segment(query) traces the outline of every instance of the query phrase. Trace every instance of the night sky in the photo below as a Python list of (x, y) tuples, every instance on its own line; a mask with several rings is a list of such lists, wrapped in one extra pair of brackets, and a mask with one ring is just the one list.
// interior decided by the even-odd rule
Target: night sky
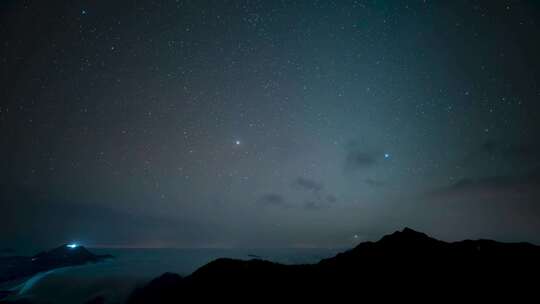
[(7, 0), (0, 3), (0, 248), (46, 248), (73, 241), (89, 246), (152, 247), (348, 247), (407, 226), (449, 241), (467, 238), (493, 238), (503, 241), (540, 241), (540, 3), (534, 1), (42, 1)]

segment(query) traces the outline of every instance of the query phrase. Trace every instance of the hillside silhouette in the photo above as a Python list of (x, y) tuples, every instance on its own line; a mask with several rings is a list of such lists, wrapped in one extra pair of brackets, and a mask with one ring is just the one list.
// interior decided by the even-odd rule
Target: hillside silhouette
[(527, 243), (504, 243), (488, 240), (468, 240), (449, 243), (432, 238), (423, 233), (406, 228), (374, 242), (364, 242), (352, 249), (314, 264), (304, 265), (284, 265), (258, 259), (246, 260), (218, 259), (200, 268), (191, 275), (184, 277), (170, 273), (164, 274), (134, 292), (128, 302), (132, 304), (147, 303), (182, 303), (189, 301), (214, 300), (252, 302), (270, 301), (281, 302), (290, 300), (313, 301), (326, 299), (333, 302), (347, 298), (366, 300), (418, 300), (441, 301), (445, 299), (495, 299), (503, 296), (515, 298), (534, 293), (536, 277), (539, 273), (540, 247)]
[(92, 253), (83, 246), (76, 246), (65, 244), (50, 250), (41, 252), (33, 256), (12, 256), (0, 257), (0, 283), (32, 276), (38, 273), (62, 267), (80, 265), (88, 263), (96, 262), (113, 257), (109, 255), (96, 255)]

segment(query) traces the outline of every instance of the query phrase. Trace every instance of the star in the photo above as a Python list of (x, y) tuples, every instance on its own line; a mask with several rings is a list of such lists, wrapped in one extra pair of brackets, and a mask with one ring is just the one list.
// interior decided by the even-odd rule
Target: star
[(240, 140), (236, 140), (235, 143), (235, 145), (240, 145), (241, 144)]
[(390, 154), (389, 153), (385, 153), (384, 156), (385, 159), (389, 159), (390, 158)]

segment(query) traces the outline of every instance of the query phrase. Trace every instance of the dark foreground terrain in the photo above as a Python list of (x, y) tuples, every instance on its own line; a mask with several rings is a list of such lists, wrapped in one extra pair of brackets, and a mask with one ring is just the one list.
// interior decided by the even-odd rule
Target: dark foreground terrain
[[(81, 265), (86, 263), (97, 262), (112, 256), (108, 255), (95, 255), (82, 246), (77, 246), (72, 248), (67, 245), (63, 245), (48, 251), (44, 251), (33, 256), (18, 256), (0, 257), (0, 284), (7, 282), (26, 278), (39, 273), (62, 267)], [(2, 298), (8, 296), (11, 292), (0, 290), (0, 304)]]
[(257, 259), (247, 261), (227, 259), (218, 259), (202, 267), (187, 277), (166, 273), (133, 292), (129, 304), (148, 303), (189, 303), (194, 301), (215, 300), (226, 302), (289, 302), (293, 300), (305, 302), (325, 300), (330, 303), (351, 302), (370, 302), (388, 300), (421, 300), (435, 303), (453, 300), (458, 302), (502, 300), (513, 303), (526, 301), (528, 297), (536, 294), (540, 281), (540, 247), (526, 243), (503, 243), (487, 240), (468, 240), (451, 243), (436, 240), (422, 233), (407, 228), (386, 236), (379, 241), (362, 243), (353, 249), (311, 265), (283, 265)]

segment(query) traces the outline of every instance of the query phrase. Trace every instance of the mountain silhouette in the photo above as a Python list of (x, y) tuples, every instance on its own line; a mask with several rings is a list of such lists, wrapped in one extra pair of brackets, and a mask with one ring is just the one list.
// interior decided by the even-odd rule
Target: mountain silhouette
[(46, 271), (61, 267), (80, 265), (91, 262), (97, 262), (106, 258), (110, 258), (110, 255), (97, 255), (93, 254), (84, 247), (65, 244), (48, 251), (44, 251), (30, 257), (24, 256), (20, 256), (0, 257), (0, 283), (8, 281), (15, 280), (34, 275), (40, 272)]
[(501, 300), (504, 295), (515, 301), (521, 295), (534, 294), (536, 288), (535, 281), (540, 269), (540, 247), (527, 243), (503, 243), (487, 240), (468, 240), (450, 243), (434, 239), (423, 233), (407, 228), (385, 236), (376, 242), (365, 242), (349, 250), (315, 264), (301, 265), (284, 265), (258, 259), (247, 260), (217, 259), (203, 266), (187, 277), (166, 273), (134, 291), (129, 300), (129, 304), (154, 303), (179, 303), (210, 300), (250, 302), (318, 301), (325, 300), (335, 303), (351, 299), (361, 301), (404, 300), (418, 300), (434, 302), (452, 299), (458, 301), (477, 299), (483, 300), (494, 299)]

